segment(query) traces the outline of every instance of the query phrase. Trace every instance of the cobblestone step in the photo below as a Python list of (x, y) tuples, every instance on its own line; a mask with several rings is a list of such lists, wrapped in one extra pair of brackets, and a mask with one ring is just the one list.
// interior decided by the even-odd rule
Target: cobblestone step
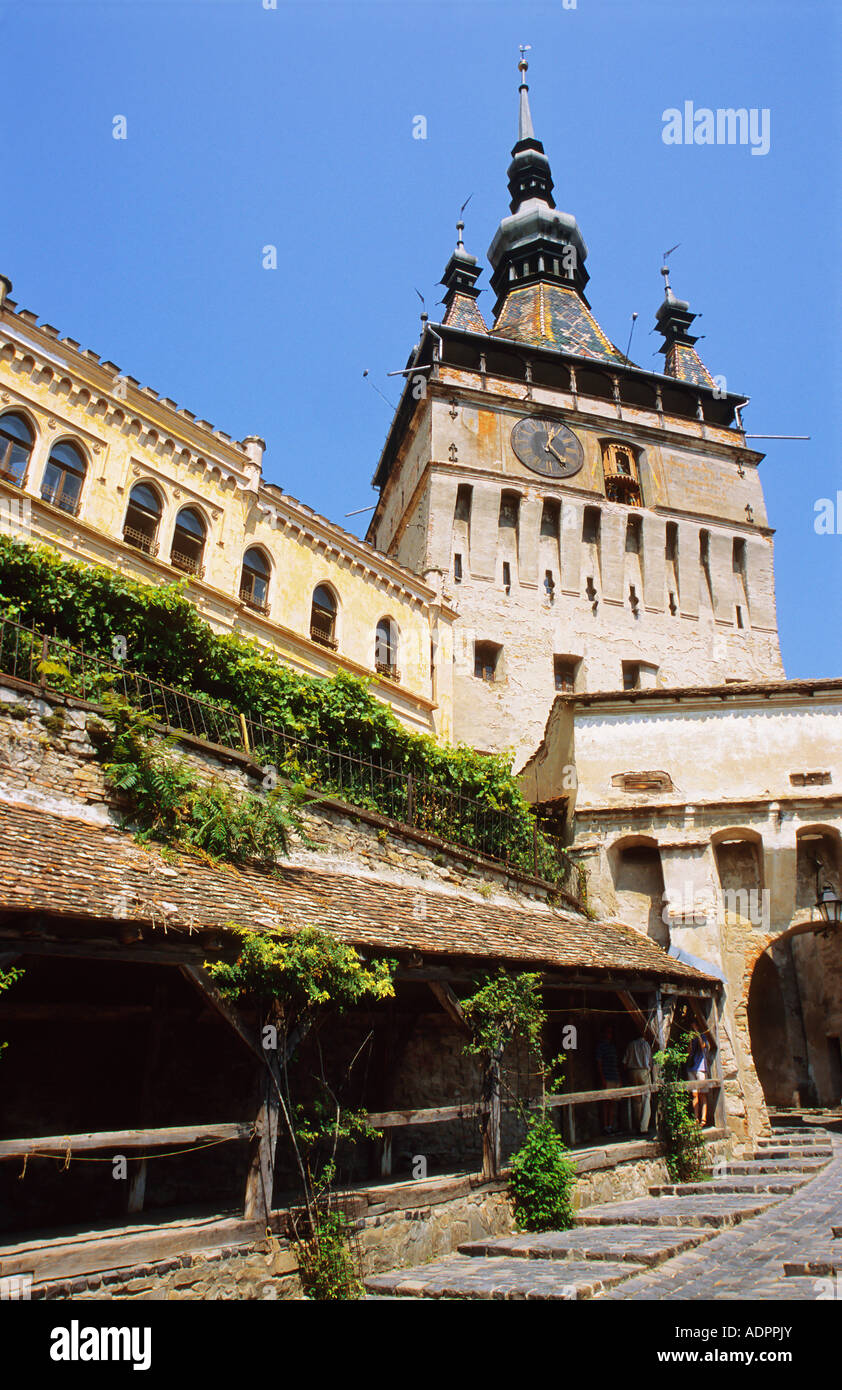
[(781, 1176), (737, 1175), (703, 1181), (656, 1184), (649, 1186), (649, 1192), (652, 1197), (673, 1196), (735, 1194), (774, 1194), (789, 1195), (810, 1180), (811, 1174), (789, 1173)]
[[(733, 1175), (793, 1173), (808, 1173), (812, 1175), (822, 1170), (829, 1160), (816, 1158), (802, 1159), (789, 1157), (785, 1158), (770, 1158), (762, 1155), (752, 1159), (730, 1160), (717, 1174), (723, 1178)], [(713, 1169), (708, 1170), (713, 1174)]]
[(812, 1253), (808, 1258), (784, 1260), (783, 1265), (785, 1276), (792, 1277), (804, 1276), (809, 1277), (842, 1275), (842, 1251), (838, 1252)]
[[(760, 1213), (781, 1200), (780, 1196), (769, 1194), (760, 1195), (724, 1194), (706, 1190), (701, 1195), (648, 1197), (617, 1203), (608, 1203), (587, 1208), (576, 1215), (577, 1226), (595, 1226), (636, 1224), (653, 1226), (727, 1227)], [(712, 1184), (704, 1184), (704, 1189), (710, 1189)]]
[(829, 1132), (821, 1129), (803, 1129), (798, 1131), (780, 1133), (776, 1131), (770, 1136), (760, 1136), (756, 1141), (757, 1146), (761, 1148), (776, 1147), (799, 1147), (817, 1144), (831, 1144), (831, 1137)]
[(488, 1238), (460, 1245), (458, 1253), (475, 1257), (495, 1256), (546, 1260), (617, 1261), (652, 1266), (701, 1243), (712, 1235), (712, 1230), (660, 1226), (616, 1225)]
[(829, 1146), (810, 1145), (796, 1148), (790, 1147), (771, 1146), (755, 1150), (758, 1155), (767, 1158), (825, 1158), (830, 1159), (833, 1154), (833, 1149)]
[(370, 1277), (365, 1280), (366, 1291), (373, 1294), (420, 1298), (576, 1300), (590, 1298), (642, 1270), (644, 1265), (626, 1262), (564, 1260), (560, 1262), (499, 1257), (478, 1259), (463, 1255), (452, 1255), (428, 1264)]

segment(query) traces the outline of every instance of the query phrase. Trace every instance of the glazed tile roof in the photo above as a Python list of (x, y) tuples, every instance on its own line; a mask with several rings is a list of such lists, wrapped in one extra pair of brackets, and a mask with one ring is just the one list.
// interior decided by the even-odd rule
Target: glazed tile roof
[(443, 320), (444, 326), (461, 328), (474, 332), (487, 333), (488, 329), (482, 314), (475, 299), (468, 296), (457, 294), (452, 301)]
[(510, 339), (567, 351), (597, 360), (624, 363), (628, 360), (611, 344), (575, 290), (554, 284), (540, 282), (509, 291), (492, 332)]
[(495, 902), (420, 880), (417, 888), (361, 873), (336, 871), (286, 864), (271, 874), (252, 868), (216, 866), (195, 857), (164, 857), (156, 846), (140, 846), (127, 832), (0, 801), (0, 913), (32, 912), (78, 921), (130, 920), (178, 931), (225, 928), (233, 923), (262, 929), (313, 925), (355, 945), (391, 952), (415, 951), (430, 955), (494, 959), (558, 970), (701, 983), (707, 979), (628, 927), (595, 923), (540, 903)]
[(693, 347), (676, 343), (670, 348), (666, 362), (666, 374), (694, 385), (715, 388), (715, 382)]

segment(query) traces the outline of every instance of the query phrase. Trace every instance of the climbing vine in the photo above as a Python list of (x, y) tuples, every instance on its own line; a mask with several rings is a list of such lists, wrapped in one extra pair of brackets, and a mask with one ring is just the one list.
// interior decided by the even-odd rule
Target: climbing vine
[(654, 1054), (653, 1060), (661, 1070), (661, 1082), (659, 1096), (659, 1123), (668, 1171), (674, 1182), (697, 1181), (704, 1176), (707, 1151), (702, 1130), (692, 1111), (689, 1091), (678, 1084), (684, 1077), (690, 1040), (689, 1035), (680, 1035), (672, 1046)]
[[(337, 1174), (337, 1156), (341, 1145), (379, 1136), (368, 1124), (365, 1113), (351, 1109), (343, 1101), (343, 1089), (349, 1081), (354, 1059), (339, 1073), (326, 1070), (317, 1035), (327, 1018), (354, 1005), (371, 1004), (393, 996), (395, 962), (378, 958), (366, 962), (353, 947), (311, 926), (292, 933), (266, 933), (234, 927), (241, 946), (234, 962), (216, 962), (205, 965), (224, 998), (249, 1005), (258, 1014), (270, 1088), (279, 1108), (298, 1172), (304, 1205), (304, 1219), (297, 1243), (300, 1273), (305, 1293), (313, 1299), (359, 1298), (363, 1290), (349, 1248), (350, 1226), (343, 1213), (330, 1204), (331, 1189)], [(302, 1076), (301, 1047), (309, 1035), (317, 1061), (315, 1072)]]
[(564, 1055), (545, 1061), (541, 1041), (547, 1018), (542, 999), (539, 974), (524, 972), (513, 974), (500, 967), (495, 975), (487, 977), (472, 996), (460, 1002), (471, 1035), (464, 1050), (480, 1059), (482, 1078), (482, 1097), (489, 1110), (483, 1113), (484, 1148), (489, 1144), (488, 1127), (503, 1084), (503, 1059), (506, 1049), (518, 1041), (526, 1047), (540, 1079), (540, 1102), (537, 1114), (518, 1097), (510, 1098), (526, 1130), (524, 1142), (511, 1159), (509, 1189), (516, 1223), (525, 1230), (564, 1229), (572, 1224), (572, 1195), (577, 1170), (546, 1108), (547, 1089), (561, 1086)]

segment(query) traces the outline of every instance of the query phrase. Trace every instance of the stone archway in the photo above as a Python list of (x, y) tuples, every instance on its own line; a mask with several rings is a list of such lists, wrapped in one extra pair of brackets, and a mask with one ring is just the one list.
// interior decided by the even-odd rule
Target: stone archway
[(754, 963), (748, 992), (747, 1011), (751, 1049), (755, 1068), (767, 1105), (778, 1107), (792, 1107), (802, 1079), (793, 1053), (790, 1022), (785, 1001), (785, 983), (780, 961), (775, 959), (776, 952), (770, 947), (760, 953)]

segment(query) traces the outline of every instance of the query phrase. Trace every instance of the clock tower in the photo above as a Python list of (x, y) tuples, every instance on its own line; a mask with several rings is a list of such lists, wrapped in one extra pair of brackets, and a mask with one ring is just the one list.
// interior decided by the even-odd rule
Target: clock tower
[(663, 338), (664, 372), (639, 367), (606, 338), (585, 296), (587, 249), (575, 217), (557, 209), (548, 157), (533, 131), (524, 58), (520, 61), (518, 136), (507, 175), (511, 204), (488, 249), (495, 306), (488, 324), (478, 306), (480, 267), (464, 246), (462, 222), (443, 277), (445, 311), (439, 324), (426, 322), (407, 363), (406, 384), (373, 480), (380, 494), (367, 539), (423, 576), (458, 613), (454, 652), (432, 652), (441, 690), (453, 686), (454, 736), (483, 751), (514, 749), (516, 769), (537, 748), (555, 694), (664, 686), (687, 687), (783, 678), (775, 611), (772, 543), (758, 470), (762, 456), (747, 445), (740, 410), (748, 402), (711, 376), (696, 351), (689, 305), (674, 296), (665, 268), (665, 296), (654, 325)]

